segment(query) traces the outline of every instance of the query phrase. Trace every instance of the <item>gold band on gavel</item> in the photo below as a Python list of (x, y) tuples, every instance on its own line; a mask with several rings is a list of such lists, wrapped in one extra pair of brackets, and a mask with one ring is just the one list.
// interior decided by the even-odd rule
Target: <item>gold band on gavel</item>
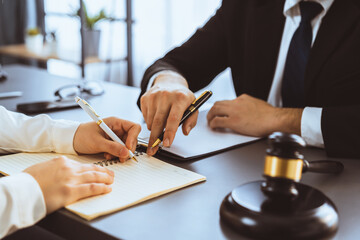
[(281, 158), (274, 156), (266, 156), (265, 158), (264, 175), (272, 177), (291, 179), (292, 180), (299, 181), (301, 178), (303, 164), (303, 160), (301, 159), (291, 159)]

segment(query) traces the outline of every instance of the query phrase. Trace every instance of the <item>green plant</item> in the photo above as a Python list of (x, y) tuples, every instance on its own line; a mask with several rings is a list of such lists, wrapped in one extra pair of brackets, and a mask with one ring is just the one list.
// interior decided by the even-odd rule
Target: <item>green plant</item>
[(27, 29), (27, 32), (26, 32), (28, 36), (35, 36), (41, 33), (39, 28), (35, 27), (36, 28), (31, 28)]
[[(85, 3), (83, 1), (83, 8), (85, 20), (86, 26), (88, 29), (93, 30), (96, 23), (100, 21), (101, 20), (106, 19), (110, 19), (105, 13), (104, 9), (103, 9), (97, 14), (93, 16), (89, 16)], [(77, 16), (80, 16), (80, 8), (77, 12)]]

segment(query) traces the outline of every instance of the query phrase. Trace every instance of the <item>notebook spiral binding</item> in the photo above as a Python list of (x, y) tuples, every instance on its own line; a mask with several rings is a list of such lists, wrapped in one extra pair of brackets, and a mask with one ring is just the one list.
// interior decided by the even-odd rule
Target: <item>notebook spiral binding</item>
[[(100, 161), (93, 164), (97, 165), (102, 166), (102, 167), (112, 165), (119, 163), (120, 163), (120, 161), (117, 157), (116, 159), (106, 160)], [(140, 156), (144, 154), (143, 152), (135, 151), (134, 154), (136, 156)]]

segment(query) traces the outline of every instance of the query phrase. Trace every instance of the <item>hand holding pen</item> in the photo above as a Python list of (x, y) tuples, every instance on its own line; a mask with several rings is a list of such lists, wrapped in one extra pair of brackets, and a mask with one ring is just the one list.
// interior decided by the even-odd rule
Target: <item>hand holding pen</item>
[[(210, 91), (204, 91), (199, 97), (194, 100), (186, 110), (183, 115), (180, 121), (179, 126), (195, 112), (212, 96), (212, 92)], [(152, 149), (158, 146), (163, 140), (165, 132), (165, 129), (151, 146)]]
[[(185, 120), (189, 118), (188, 117), (195, 112), (212, 96), (212, 92), (210, 91), (204, 91), (199, 97), (193, 101), (189, 107), (187, 108), (182, 117), (180, 121), (179, 126), (181, 126)], [(163, 140), (165, 131), (163, 131), (158, 138), (152, 145), (151, 147), (153, 148), (159, 145)]]
[[(121, 144), (121, 145), (125, 146), (125, 145), (122, 141), (106, 124), (88, 103), (84, 100), (76, 96), (75, 100), (80, 106), (97, 124), (105, 133), (107, 135), (114, 141)], [(130, 126), (130, 127), (135, 125), (136, 126), (135, 124), (121, 119), (124, 128), (126, 124)], [(137, 161), (137, 160), (133, 153), (129, 150), (127, 150), (128, 152), (128, 156), (135, 161)], [(132, 132), (137, 135), (140, 131), (140, 127), (137, 128), (139, 129), (133, 129)], [(131, 129), (127, 129), (128, 133), (129, 135), (130, 133)], [(127, 124), (127, 123), (131, 123), (132, 124)]]
[[(151, 146), (163, 131), (165, 127), (165, 130), (163, 146), (167, 147), (171, 146), (179, 126), (179, 123), (183, 114), (191, 103), (194, 101), (195, 97), (194, 93), (189, 89), (185, 79), (178, 74), (174, 75), (173, 73), (161, 73), (155, 80), (151, 87), (140, 97), (140, 107), (145, 121), (147, 125), (147, 129), (151, 131), (149, 142)], [(198, 112), (194, 112), (182, 125), (182, 130), (185, 135), (188, 135), (191, 130), (196, 124)], [(157, 148), (152, 149), (150, 145), (147, 150), (147, 154), (152, 155), (156, 154)]]

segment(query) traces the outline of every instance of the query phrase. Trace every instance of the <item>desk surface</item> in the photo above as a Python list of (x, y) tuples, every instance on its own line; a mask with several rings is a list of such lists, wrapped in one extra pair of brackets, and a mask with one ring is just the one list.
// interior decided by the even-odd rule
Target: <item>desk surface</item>
[[(220, 222), (219, 207), (225, 195), (238, 185), (261, 179), (266, 145), (265, 140), (245, 146), (210, 157), (195, 161), (183, 162), (166, 161), (172, 164), (194, 171), (207, 177), (207, 181), (157, 198), (127, 209), (88, 222), (63, 209), (47, 216), (39, 225), (62, 236), (69, 239), (118, 239), (242, 239), (239, 235)], [(302, 182), (318, 188), (331, 198), (338, 208), (340, 215), (340, 228), (335, 239), (356, 239), (360, 234), (360, 230), (357, 223), (360, 219), (360, 210), (359, 206), (360, 192), (357, 188), (360, 184), (360, 159), (339, 159), (345, 166), (344, 172), (338, 176), (309, 173), (304, 174)], [(16, 66), (9, 66), (4, 68), (9, 73), (9, 79), (0, 83), (0, 92), (7, 91), (23, 91), (24, 95), (19, 98), (0, 100), (0, 104), (11, 110), (16, 110), (16, 103), (22, 102), (53, 99), (53, 93), (57, 87), (76, 81), (50, 75), (44, 71), (26, 67)], [(100, 97), (95, 97), (89, 101), (104, 117), (112, 115), (136, 121), (141, 121), (141, 114), (136, 105), (136, 100), (139, 93), (139, 89), (109, 83), (104, 83), (106, 93)], [(51, 113), (52, 118), (62, 118), (83, 121), (91, 120), (80, 108), (66, 111)], [(324, 150), (309, 148), (303, 152), (307, 160), (314, 160), (327, 159)]]

